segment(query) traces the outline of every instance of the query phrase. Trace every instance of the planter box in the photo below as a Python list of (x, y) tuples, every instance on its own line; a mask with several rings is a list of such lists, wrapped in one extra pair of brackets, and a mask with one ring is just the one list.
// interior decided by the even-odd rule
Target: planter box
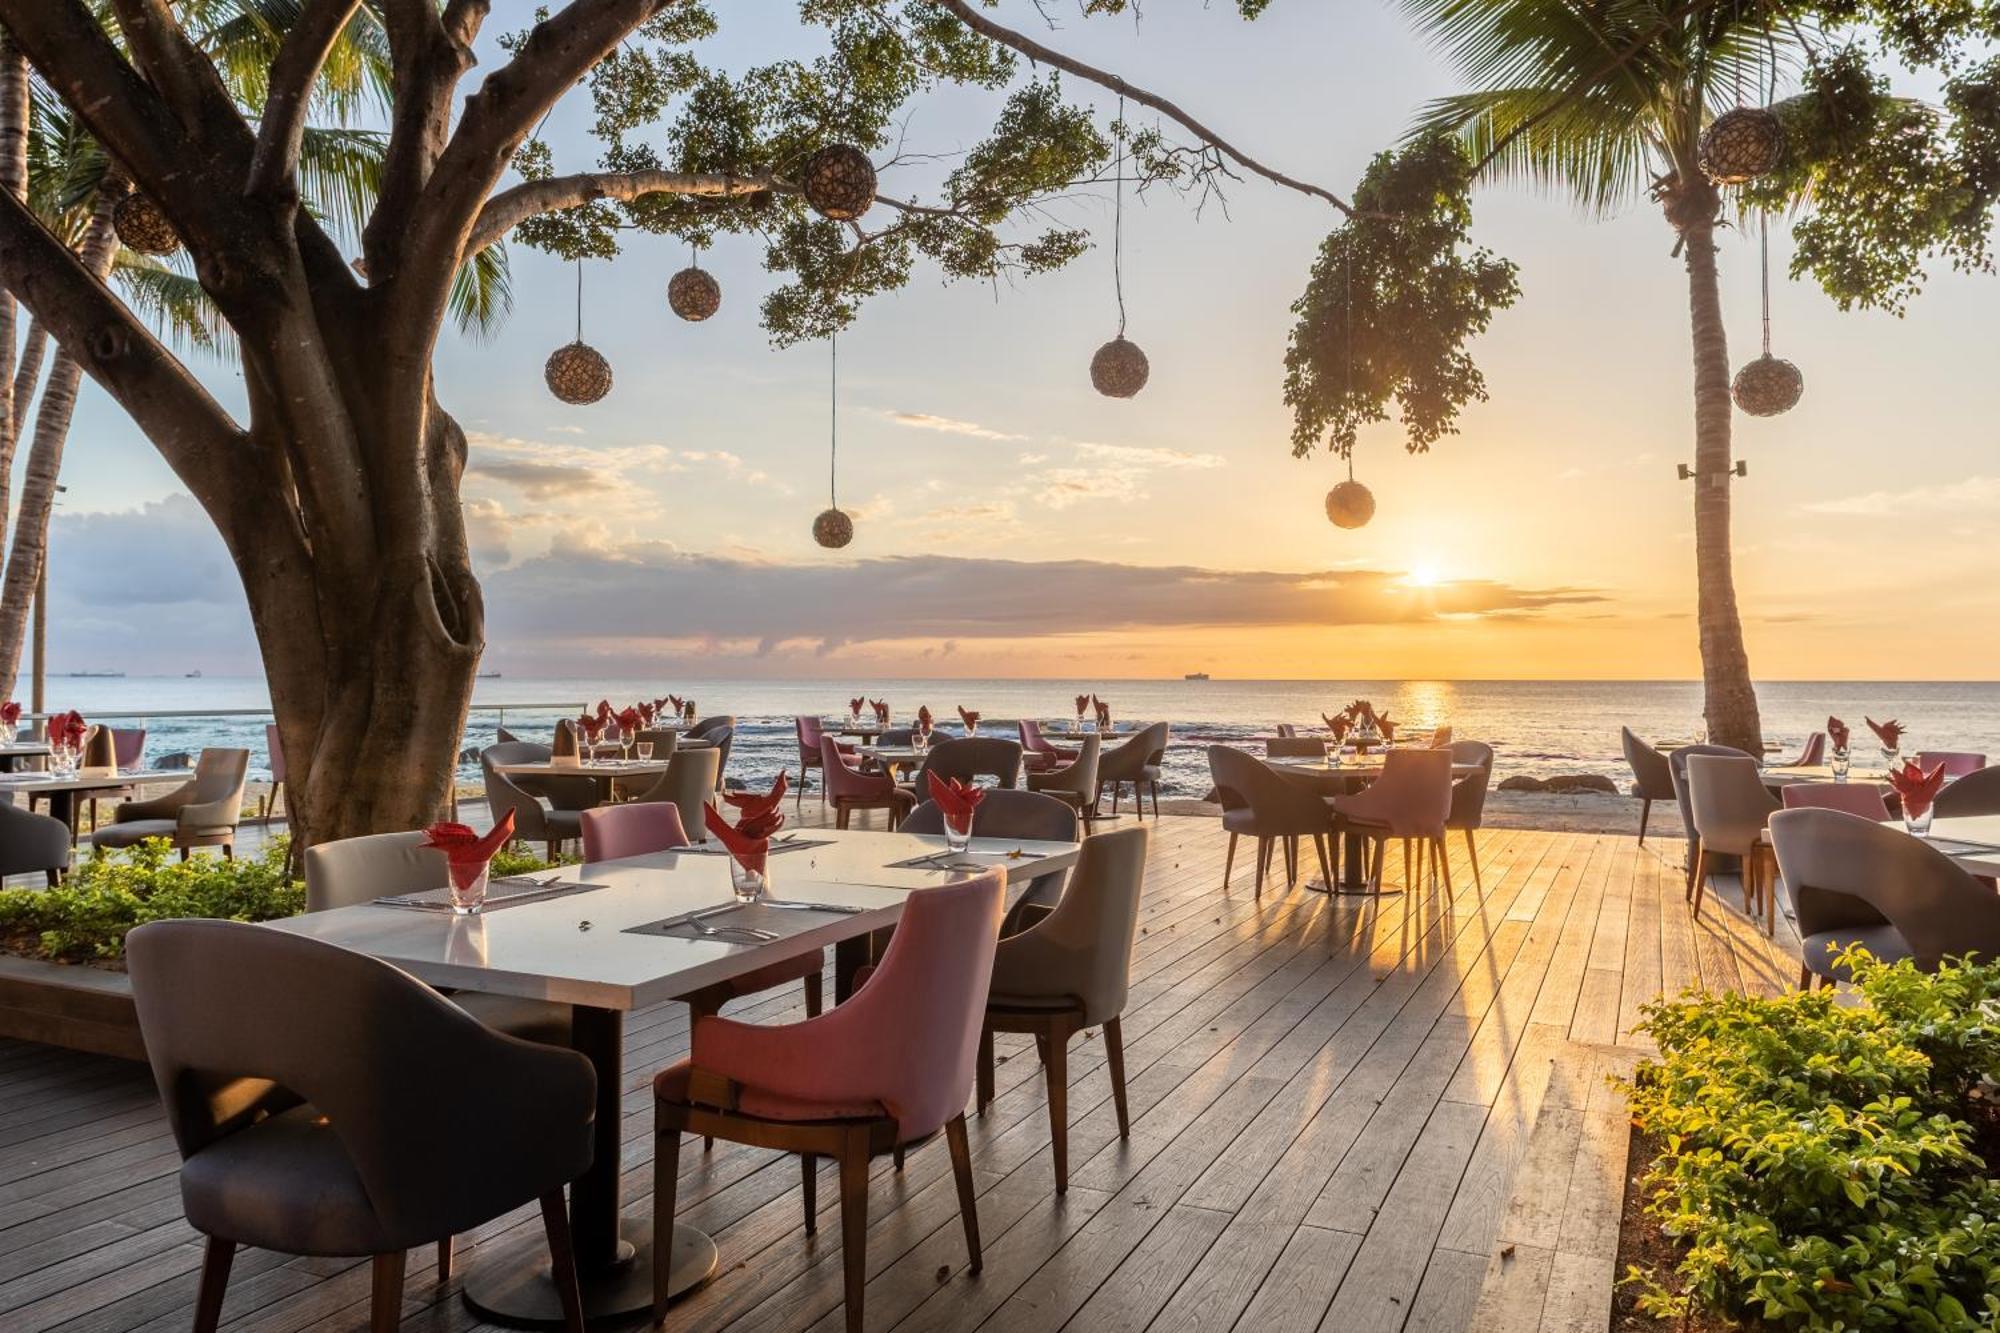
[(89, 967), (0, 954), (0, 1037), (16, 1038), (134, 1060), (145, 1060), (130, 980), (125, 974)]

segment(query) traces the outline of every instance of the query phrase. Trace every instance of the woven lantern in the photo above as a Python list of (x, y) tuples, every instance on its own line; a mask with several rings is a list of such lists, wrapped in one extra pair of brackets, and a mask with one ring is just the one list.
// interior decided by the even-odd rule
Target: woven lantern
[(551, 392), (560, 400), (575, 405), (592, 404), (603, 398), (612, 387), (613, 377), (609, 364), (599, 352), (579, 340), (558, 349), (550, 356), (545, 366), (545, 380)]
[(714, 315), (720, 307), (722, 295), (719, 283), (711, 274), (697, 266), (691, 266), (676, 273), (670, 281), (667, 292), (670, 307), (677, 316), (689, 322), (700, 322)]
[(1731, 393), (1736, 406), (1748, 415), (1766, 417), (1782, 414), (1798, 404), (1803, 392), (1803, 376), (1794, 364), (1767, 352), (1739, 369), (1732, 383)]
[(822, 510), (815, 518), (812, 530), (814, 539), (821, 547), (832, 549), (845, 548), (852, 540), (855, 532), (852, 517), (837, 507)]
[(801, 177), (801, 187), (808, 204), (822, 216), (835, 221), (852, 221), (864, 216), (875, 200), (877, 181), (875, 169), (865, 153), (854, 145), (834, 144), (818, 150), (806, 160)]
[(1697, 163), (1710, 180), (1718, 184), (1743, 184), (1770, 173), (1782, 163), (1786, 147), (1783, 125), (1776, 113), (1764, 108), (1739, 107), (1717, 116), (1699, 137)]
[(114, 206), (112, 217), (115, 232), (121, 243), (129, 249), (148, 255), (161, 256), (172, 254), (181, 247), (180, 238), (164, 214), (149, 197), (135, 191), (129, 193)]
[(1350, 478), (1339, 483), (1327, 493), (1324, 506), (1328, 519), (1336, 526), (1343, 529), (1357, 529), (1366, 525), (1373, 516), (1376, 508), (1374, 497), (1366, 486)]
[(1101, 394), (1117, 398), (1132, 398), (1145, 386), (1149, 377), (1149, 362), (1143, 351), (1122, 334), (1098, 348), (1091, 361), (1090, 374), (1093, 385)]

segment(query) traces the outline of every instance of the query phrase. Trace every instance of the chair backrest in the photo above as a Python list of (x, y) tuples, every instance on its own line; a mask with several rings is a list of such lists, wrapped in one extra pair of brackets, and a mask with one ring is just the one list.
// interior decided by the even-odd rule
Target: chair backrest
[(687, 846), (689, 841), (678, 805), (670, 801), (638, 801), (591, 809), (578, 814), (585, 862), (594, 863), (644, 855)]
[(207, 806), (199, 821), (203, 827), (233, 826), (238, 822), (251, 753), (246, 749), (226, 748), (204, 748), (198, 757), (186, 804)]
[(1809, 735), (1798, 758), (1794, 761), (1793, 766), (1800, 767), (1812, 767), (1824, 764), (1828, 737), (1824, 731), (1815, 731)]
[(2000, 898), (1930, 844), (1892, 827), (1835, 810), (1785, 810), (1771, 817), (1770, 830), (1780, 870), (1793, 896), (1801, 936), (1888, 923), (1904, 938), (1919, 965), (1932, 968), (1943, 958), (1975, 953), (1989, 960), (2000, 953)]
[[(228, 921), (184, 919), (143, 924), (127, 936), (127, 960), (144, 1043), (177, 1145), (185, 1158), (252, 1124), (267, 1110), (305, 1100), (325, 1115), (383, 1227), (406, 1246), (441, 1237), (521, 1204), (522, 1132), (547, 1127), (531, 1139), (544, 1174), (580, 1171), (589, 1160), (588, 1136), (574, 1132), (591, 1121), (595, 1077), (583, 1056), (497, 1034), (408, 974), (378, 959), (276, 929)], [(496, 1117), (492, 1107), (516, 1101), (522, 1088), (534, 1089), (533, 1104)]]
[[(579, 755), (581, 751), (581, 744), (574, 721), (565, 717), (556, 722), (552, 743), (548, 748), (551, 757), (567, 757)], [(519, 744), (520, 742), (504, 742), (500, 744)]]
[(1142, 824), (1086, 838), (1069, 887), (1050, 915), (1002, 947), (1032, 950), (1038, 961), (1038, 993), (1071, 995), (1082, 1004), (1084, 1026), (1094, 1026), (1122, 1013), (1127, 998), (1131, 952), (1135, 938), (1148, 846), (1148, 829)]
[(319, 843), (305, 849), (303, 859), (308, 913), (367, 903), (377, 897), (440, 888), (448, 883), (447, 865), (441, 852), (426, 846), (423, 832), (392, 832)]
[(1038, 721), (1022, 718), (1017, 723), (1020, 741), (1024, 751), (1041, 754), (1053, 753), (1058, 749), (1043, 736)]
[(1779, 804), (1765, 786), (1759, 765), (1747, 755), (1696, 755), (1687, 758), (1687, 781), (1693, 825), (1704, 846), (1710, 851), (1739, 855), (1747, 854)]
[(1214, 744), (1207, 749), (1212, 778), (1222, 796), (1224, 808), (1250, 808), (1264, 837), (1325, 832), (1330, 826), (1330, 816), (1324, 800), (1311, 789), (1280, 774), (1246, 751)]
[(642, 744), (650, 743), (654, 748), (652, 759), (657, 762), (669, 759), (677, 751), (680, 732), (675, 728), (643, 728), (636, 733), (636, 742)]
[(1942, 765), (1946, 778), (1959, 778), (1978, 771), (1986, 767), (1987, 756), (1983, 753), (1946, 751), (1920, 751), (1914, 759), (1925, 772)]
[(820, 765), (820, 742), (823, 732), (822, 720), (817, 715), (795, 715), (795, 723), (800, 761), (803, 767)]
[(107, 725), (95, 724), (88, 729), (82, 748), (80, 759), (81, 766), (88, 769), (113, 768), (117, 766), (116, 749), (111, 729)]
[(135, 768), (141, 761), (148, 732), (143, 728), (109, 728), (109, 733), (113, 748), (115, 763), (121, 769)]
[(274, 784), (287, 781), (287, 768), (279, 728), (275, 722), (266, 724), (265, 729), (267, 749), (267, 762)]
[(1101, 738), (1094, 732), (1081, 737), (1077, 750), (1077, 758), (1067, 765), (1039, 776), (1035, 782), (1039, 791), (1066, 791), (1082, 795), (1087, 802), (1095, 798), (1099, 784)]
[(1338, 798), (1335, 806), (1340, 812), (1365, 821), (1386, 826), (1394, 837), (1439, 837), (1446, 829), (1453, 800), (1452, 755), (1448, 749), (1393, 749), (1386, 754), (1380, 776), (1362, 792)]
[[(1080, 824), (1075, 810), (1068, 803), (1037, 791), (998, 789), (987, 791), (974, 813), (973, 836), (1041, 841), (1076, 841)], [(900, 832), (940, 835), (945, 831), (942, 814), (934, 802), (924, 799), (898, 826)]]
[(1800, 782), (1785, 785), (1780, 791), (1783, 807), (1787, 809), (1831, 809), (1877, 821), (1891, 817), (1882, 789), (1875, 784), (1862, 782)]
[(824, 772), (824, 791), (827, 799), (880, 797), (889, 794), (894, 785), (893, 779), (885, 773), (865, 773), (850, 762), (832, 737), (823, 735), (820, 742), (820, 762)]
[[(1698, 837), (1688, 790), (1686, 765), (1689, 758), (1696, 755), (1730, 755), (1748, 758), (1747, 752), (1725, 745), (1701, 743), (1680, 747), (1671, 752), (1668, 757), (1672, 793), (1677, 804), (1689, 846), (1693, 846)], [(1691, 874), (1693, 859), (1690, 855), (1689, 864)]]
[(691, 737), (710, 740), (720, 744), (724, 733), (733, 733), (737, 719), (732, 715), (713, 715), (696, 721), (693, 725), (686, 728), (686, 734)]
[(1950, 818), (2000, 814), (2000, 767), (1988, 767), (1965, 775), (1948, 783), (1939, 794), (1933, 806), (1936, 818)]
[(709, 741), (717, 757), (715, 780), (715, 790), (721, 789), (733, 745), (735, 730), (735, 719), (732, 715), (707, 720), (688, 732), (689, 736)]
[(1323, 757), (1326, 753), (1326, 739), (1319, 737), (1306, 737), (1281, 735), (1265, 740), (1265, 753), (1268, 758)]
[(643, 803), (670, 802), (677, 807), (684, 830), (705, 830), (703, 808), (711, 799), (718, 785), (721, 757), (718, 750), (712, 748), (676, 749), (661, 779), (636, 800)]
[(1454, 780), (1447, 826), (1453, 829), (1476, 829), (1482, 827), (1484, 803), (1491, 784), (1495, 750), (1490, 745), (1474, 741), (1454, 741), (1443, 747), (1449, 752), (1453, 766), (1472, 764), (1480, 766), (1476, 774)]
[(536, 798), (499, 770), (500, 765), (544, 762), (550, 757), (550, 747), (531, 742), (512, 741), (493, 744), (481, 752), (482, 777), (490, 813), (496, 820), (510, 810), (514, 813), (516, 835), (529, 840), (545, 838), (548, 826), (543, 807)]
[(1278, 723), (1275, 729), (1276, 735), (1281, 738), (1294, 738), (1298, 735), (1295, 724)]
[(70, 863), (70, 831), (64, 821), (9, 804), (0, 803), (0, 876), (65, 869)]
[(1648, 800), (1667, 800), (1675, 798), (1673, 778), (1668, 758), (1650, 744), (1639, 737), (1629, 728), (1621, 728), (1621, 740), (1624, 756), (1632, 771), (1639, 795)]
[(1022, 746), (1018, 740), (986, 736), (952, 738), (936, 742), (929, 751), (916, 779), (916, 791), (920, 797), (928, 793), (928, 778), (933, 772), (942, 778), (954, 778), (969, 783), (984, 777), (993, 779), (999, 787), (1011, 789), (1018, 786), (1022, 760)]
[(1169, 736), (1169, 723), (1159, 722), (1148, 725), (1119, 744), (1101, 753), (1099, 774), (1102, 781), (1130, 781), (1143, 776), (1148, 768), (1156, 766), (1162, 761)]

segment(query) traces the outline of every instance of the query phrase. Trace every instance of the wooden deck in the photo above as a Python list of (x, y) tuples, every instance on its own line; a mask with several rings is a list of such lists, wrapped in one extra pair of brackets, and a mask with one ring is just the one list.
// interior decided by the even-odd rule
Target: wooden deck
[[(1609, 1272), (1589, 1272), (1604, 1235), (1602, 1161), (1579, 1149), (1623, 1125), (1600, 1075), (1630, 1063), (1640, 1004), (1688, 984), (1774, 993), (1796, 974), (1796, 958), (1719, 902), (1692, 923), (1682, 899), (1679, 842), (1637, 846), (1631, 838), (1500, 830), (1481, 836), (1482, 895), (1457, 844), (1455, 903), (1437, 893), (1334, 900), (1280, 886), (1254, 901), (1244, 856), (1227, 892), (1220, 883), (1224, 838), (1215, 820), (1171, 817), (1157, 823), (1125, 1028), (1133, 1132), (1117, 1140), (1099, 1039), (1081, 1040), (1070, 1058), (1072, 1189), (1054, 1198), (1040, 1067), (1026, 1038), (1003, 1038), (996, 1104), (970, 1124), (986, 1258), (983, 1275), (967, 1276), (945, 1145), (917, 1148), (900, 1174), (878, 1162), (871, 1200), (869, 1327), (905, 1330), (1454, 1330), (1553, 1327), (1608, 1292)], [(137, 1065), (0, 1041), (0, 1327), (12, 1333), (186, 1330), (200, 1250), (178, 1207), (174, 1154), (147, 1073)], [(669, 1329), (836, 1329), (841, 1319), (837, 1184), (823, 1177), (818, 1237), (804, 1235), (795, 1160), (721, 1144), (683, 1151), (682, 1216), (717, 1237), (719, 1278), (675, 1308)], [(229, 1329), (272, 1333), (366, 1327), (367, 1266), (251, 1251), (239, 1257), (224, 1313)], [(626, 1195), (645, 1209), (651, 1127), (649, 1073), (687, 1050), (686, 1011), (672, 1004), (630, 1016)], [(411, 1264), (404, 1327), (441, 1333), (480, 1325), (426, 1264)], [(539, 1221), (524, 1211), (461, 1239), (460, 1269), (539, 1247)], [(740, 1012), (760, 1022), (798, 1018), (795, 987)]]

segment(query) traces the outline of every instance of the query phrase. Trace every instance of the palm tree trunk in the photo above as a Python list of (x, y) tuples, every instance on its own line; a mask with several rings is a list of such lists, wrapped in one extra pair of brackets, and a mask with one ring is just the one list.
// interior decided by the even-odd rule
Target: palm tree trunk
[(1681, 228), (1689, 285), (1695, 396), (1695, 519), (1699, 637), (1704, 679), (1704, 708), (1709, 740), (1762, 755), (1761, 724), (1734, 590), (1730, 533), (1732, 472), (1730, 370), (1720, 295), (1712, 221), (1701, 219)]
[[(29, 80), (25, 56), (5, 31), (0, 29), (0, 187), (18, 198), (25, 198), (29, 104)], [(4, 535), (11, 504), (11, 478), (18, 434), (14, 426), (20, 415), (14, 401), (17, 385), (15, 362), (19, 318), (18, 305), (11, 292), (0, 292), (0, 535)]]

